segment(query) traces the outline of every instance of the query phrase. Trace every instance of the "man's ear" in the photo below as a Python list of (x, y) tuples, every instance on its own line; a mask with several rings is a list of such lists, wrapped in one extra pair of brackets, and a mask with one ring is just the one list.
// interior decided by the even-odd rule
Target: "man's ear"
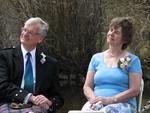
[(42, 43), (44, 39), (44, 37), (39, 37), (38, 42), (38, 43)]

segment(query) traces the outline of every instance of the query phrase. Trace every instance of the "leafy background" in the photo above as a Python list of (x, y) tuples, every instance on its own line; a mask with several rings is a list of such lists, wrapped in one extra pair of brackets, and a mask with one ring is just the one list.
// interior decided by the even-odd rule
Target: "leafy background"
[(97, 52), (101, 52), (107, 48), (107, 44), (105, 42), (106, 35), (108, 28), (109, 23), (112, 18), (119, 16), (131, 16), (134, 18), (135, 30), (135, 34), (133, 42), (129, 49), (140, 57), (144, 74), (143, 77), (145, 81), (150, 80), (150, 28), (150, 1), (148, 0), (98, 0), (0, 0), (0, 48), (6, 48), (18, 45), (19, 43), (20, 28), (21, 28), (26, 20), (31, 17), (40, 17), (48, 22), (50, 27), (49, 33), (44, 42), (40, 47), (42, 49), (48, 54), (58, 59), (59, 63), (60, 71), (60, 83), (63, 91), (60, 91), (63, 93), (66, 103), (60, 112), (65, 113), (70, 109), (80, 109), (85, 100), (82, 90), (82, 86), (84, 82), (88, 64), (92, 55)]

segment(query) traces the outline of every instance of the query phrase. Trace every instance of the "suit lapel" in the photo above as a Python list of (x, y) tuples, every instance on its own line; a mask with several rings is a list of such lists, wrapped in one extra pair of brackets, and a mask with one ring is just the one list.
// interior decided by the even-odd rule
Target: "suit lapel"
[(42, 65), (40, 61), (40, 60), (42, 57), (38, 51), (37, 49), (36, 52), (36, 81), (35, 90), (35, 94), (38, 92), (39, 88), (40, 84), (41, 86), (42, 76), (41, 78), (42, 72)]

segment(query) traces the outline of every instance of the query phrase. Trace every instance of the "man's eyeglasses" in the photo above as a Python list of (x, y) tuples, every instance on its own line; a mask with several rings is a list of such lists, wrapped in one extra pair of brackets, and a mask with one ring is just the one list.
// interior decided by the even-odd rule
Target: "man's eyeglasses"
[(22, 32), (25, 32), (30, 36), (40, 35), (40, 33), (34, 33), (23, 27), (21, 29)]

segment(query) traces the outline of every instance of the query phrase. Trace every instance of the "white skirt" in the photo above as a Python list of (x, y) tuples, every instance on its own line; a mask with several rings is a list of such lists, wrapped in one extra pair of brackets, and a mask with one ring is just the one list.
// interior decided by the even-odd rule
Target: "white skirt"
[(99, 111), (105, 113), (137, 113), (137, 112), (136, 108), (131, 105), (128, 103), (117, 103), (113, 104), (105, 105), (98, 103), (96, 103), (94, 108), (90, 107), (92, 106), (92, 103), (91, 105), (89, 101), (85, 103), (81, 110), (82, 111)]

